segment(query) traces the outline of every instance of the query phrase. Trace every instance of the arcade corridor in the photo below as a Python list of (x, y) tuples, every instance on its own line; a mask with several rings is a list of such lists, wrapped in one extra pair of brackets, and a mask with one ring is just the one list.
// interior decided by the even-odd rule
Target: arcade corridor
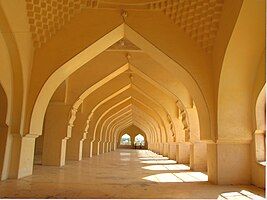
[(225, 186), (213, 185), (207, 182), (207, 176), (205, 172), (192, 172), (187, 165), (178, 164), (174, 161), (156, 154), (148, 150), (139, 150), (121, 149), (119, 150), (103, 154), (77, 162), (68, 162), (65, 166), (60, 168), (47, 166), (35, 165), (33, 175), (28, 177), (17, 180), (7, 180), (0, 183), (0, 198), (29, 198), (33, 196), (36, 198), (85, 198), (89, 197), (93, 198), (186, 198), (225, 199), (263, 199), (264, 191), (253, 186)]
[(266, 0), (0, 0), (0, 198), (127, 198), (143, 199), (147, 198), (204, 199), (264, 199), (266, 183)]

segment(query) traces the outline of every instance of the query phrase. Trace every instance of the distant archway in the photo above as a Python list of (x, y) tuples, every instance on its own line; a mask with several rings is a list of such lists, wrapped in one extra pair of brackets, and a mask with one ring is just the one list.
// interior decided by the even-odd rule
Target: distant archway
[(120, 142), (120, 145), (131, 145), (131, 139), (130, 135), (126, 134), (122, 135)]
[(139, 134), (135, 136), (134, 144), (137, 146), (145, 146), (145, 139), (143, 135)]

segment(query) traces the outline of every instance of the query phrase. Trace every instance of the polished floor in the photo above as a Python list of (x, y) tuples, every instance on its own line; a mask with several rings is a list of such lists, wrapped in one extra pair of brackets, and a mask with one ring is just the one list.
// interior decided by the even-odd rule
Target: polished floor
[(67, 162), (66, 166), (60, 168), (47, 166), (35, 165), (33, 175), (19, 180), (9, 180), (0, 182), (0, 197), (3, 198), (193, 198), (197, 199), (201, 198), (208, 199), (263, 199), (264, 191), (253, 186), (221, 186), (213, 185), (207, 182), (207, 176), (205, 172), (191, 172), (188, 166), (180, 164), (147, 150), (138, 150), (123, 149), (104, 154), (83, 160), (79, 162)]

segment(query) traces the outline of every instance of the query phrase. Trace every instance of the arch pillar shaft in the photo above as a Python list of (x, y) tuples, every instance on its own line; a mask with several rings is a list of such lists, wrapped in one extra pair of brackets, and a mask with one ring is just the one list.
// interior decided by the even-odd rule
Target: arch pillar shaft
[(0, 124), (0, 157), (1, 155), (0, 162), (0, 178), (1, 178), (0, 180), (4, 180), (4, 177), (8, 176), (6, 175), (8, 174), (4, 174), (5, 172), (3, 171), (4, 167), (5, 157), (6, 148), (8, 137), (8, 129), (9, 127), (5, 124)]
[(197, 171), (207, 171), (207, 146), (206, 142), (200, 140), (200, 135), (199, 120), (197, 111), (196, 107), (193, 106), (192, 108), (188, 108), (186, 109), (190, 126), (190, 143), (191, 141), (190, 148), (190, 168)]
[(189, 164), (190, 160), (190, 143), (188, 142), (178, 142), (180, 143), (176, 144), (176, 161), (180, 164)]
[(33, 167), (34, 152), (35, 142), (37, 135), (32, 135), (28, 134), (28, 135), (23, 137), (19, 134), (13, 134), (12, 137), (12, 157), (9, 176), (11, 178), (22, 178), (27, 176), (32, 175)]
[[(65, 165), (67, 139), (71, 136), (67, 134), (71, 132), (72, 131), (68, 130), (68, 119), (70, 108), (70, 106), (66, 105), (60, 105), (52, 104), (48, 106), (46, 115), (46, 119), (44, 129), (44, 140), (43, 145), (42, 164), (45, 165), (57, 166), (61, 166)], [(59, 119), (61, 120), (56, 120)]]
[(193, 141), (195, 142), (191, 142), (190, 147), (190, 168), (197, 171), (207, 171), (207, 146), (206, 142), (200, 141)]
[(176, 145), (178, 144), (174, 143), (170, 143), (169, 146), (168, 157), (173, 160), (176, 160)]
[(83, 144), (82, 157), (88, 158), (86, 157), (92, 157), (92, 138), (86, 138), (83, 142)]
[(209, 181), (215, 184), (251, 184), (251, 169), (249, 166), (251, 165), (250, 148), (250, 142), (246, 141), (218, 141), (215, 143), (211, 143), (207, 145), (208, 159), (208, 173)]
[(82, 159), (83, 143), (84, 140), (86, 136), (85, 135), (85, 130), (84, 132), (86, 125), (86, 121), (88, 117), (84, 114), (80, 112), (76, 114), (76, 118), (75, 123), (72, 129), (71, 139), (70, 137), (67, 142), (67, 146), (66, 157), (68, 160), (78, 160), (78, 161)]

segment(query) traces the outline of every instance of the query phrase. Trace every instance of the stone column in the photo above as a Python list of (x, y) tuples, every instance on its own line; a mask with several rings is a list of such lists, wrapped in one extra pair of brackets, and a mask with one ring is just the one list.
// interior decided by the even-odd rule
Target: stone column
[(104, 145), (104, 153), (105, 153), (109, 152), (109, 142), (107, 140)]
[(207, 145), (205, 142), (201, 141), (195, 141), (190, 144), (190, 168), (195, 171), (207, 171)]
[(189, 164), (190, 160), (190, 143), (188, 142), (179, 142), (176, 146), (176, 159), (177, 163), (182, 164)]
[(82, 153), (83, 157), (87, 158), (88, 157), (92, 157), (91, 148), (92, 148), (91, 145), (91, 140), (92, 139), (88, 138), (84, 140), (83, 144), (83, 148)]
[[(194, 104), (192, 108), (187, 108), (186, 110), (189, 122), (190, 132), (190, 137), (189, 141), (191, 142), (190, 147), (190, 167), (192, 170), (199, 171), (207, 171), (207, 144), (203, 141), (200, 140), (200, 131), (198, 114), (195, 105), (194, 107)], [(187, 138), (186, 141), (188, 141)]]
[(164, 145), (165, 144), (161, 143), (159, 145), (159, 153), (160, 155), (164, 155)]
[(99, 141), (95, 140), (92, 142), (92, 155), (94, 156), (95, 155), (99, 155)]
[(110, 147), (111, 147), (111, 151), (115, 151), (116, 149), (116, 145), (115, 147), (116, 143), (115, 145), (114, 141), (112, 141)]
[(50, 104), (47, 109), (44, 126), (44, 140), (43, 145), (42, 164), (45, 165), (61, 166), (65, 165), (66, 148), (66, 144), (67, 140), (70, 136), (72, 127), (68, 125), (69, 119), (69, 115), (71, 108), (70, 110), (71, 107), (66, 105)]
[(228, 140), (222, 140), (215, 143), (210, 143), (207, 145), (208, 159), (208, 173), (209, 181), (215, 184), (220, 184), (224, 185), (233, 184), (251, 184), (251, 173), (250, 142), (252, 141), (238, 140), (240, 141)]
[(156, 143), (155, 153), (160, 154), (160, 153), (161, 149), (160, 151), (161, 147), (161, 143), (157, 142), (159, 143)]
[(110, 141), (107, 141), (105, 145), (105, 152), (110, 152), (111, 150), (110, 145)]
[(75, 139), (73, 138), (72, 140), (68, 140), (67, 143), (67, 160), (73, 160), (80, 161), (82, 158), (83, 152), (82, 154), (83, 148), (83, 139), (79, 138), (75, 138)]
[(3, 177), (7, 177), (7, 173), (5, 171), (7, 170), (3, 170), (7, 167), (4, 167), (5, 163), (6, 153), (7, 153), (6, 149), (8, 149), (8, 126), (4, 123), (5, 124), (0, 124), (0, 180), (2, 180), (7, 179)]
[(104, 141), (100, 141), (99, 144), (99, 154), (101, 154), (105, 153), (105, 142)]
[(153, 146), (152, 151), (156, 153), (157, 153), (158, 149), (157, 148), (157, 143), (153, 143)]
[(169, 150), (169, 144), (168, 143), (164, 143), (163, 145), (164, 151), (163, 152), (163, 156), (168, 157), (169, 155), (168, 156)]
[(82, 154), (83, 148), (83, 142), (86, 138), (86, 133), (85, 131), (87, 116), (80, 112), (76, 114), (76, 120), (75, 118), (73, 129), (72, 127), (71, 137), (67, 142), (67, 152), (66, 156), (68, 160), (76, 160), (78, 161), (82, 159), (83, 152)]
[(176, 143), (172, 143), (170, 144), (169, 145), (169, 150), (168, 155), (169, 159), (176, 160), (176, 150), (177, 144)]
[(35, 140), (38, 135), (36, 135), (28, 134), (22, 137), (18, 134), (14, 134), (13, 136), (12, 161), (10, 169), (10, 178), (22, 178), (27, 176), (32, 175), (33, 169), (34, 150), (35, 144)]
[(111, 142), (109, 142), (111, 141), (107, 142), (107, 146), (106, 149), (107, 147), (107, 152), (110, 152), (111, 150)]

